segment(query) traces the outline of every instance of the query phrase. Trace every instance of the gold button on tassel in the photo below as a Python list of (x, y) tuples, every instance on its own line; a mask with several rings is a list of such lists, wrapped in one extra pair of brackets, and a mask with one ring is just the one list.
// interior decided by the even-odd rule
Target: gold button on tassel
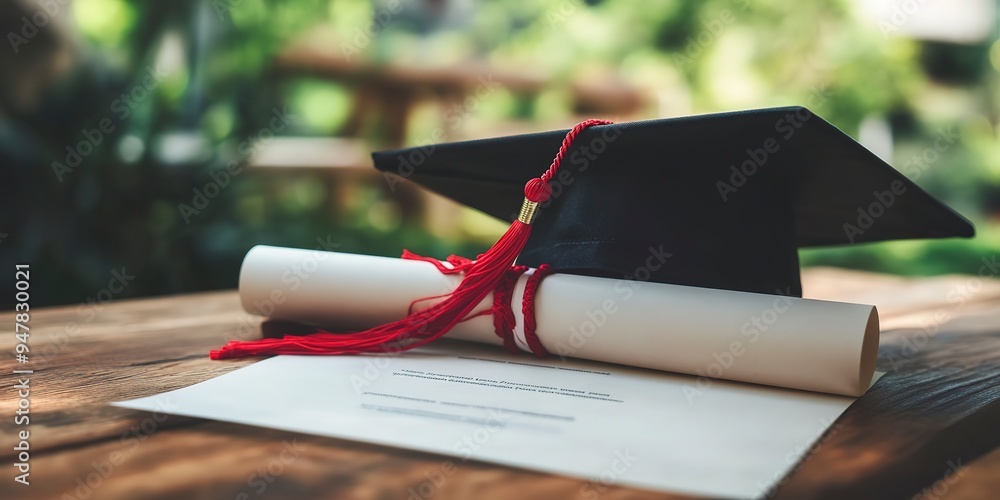
[(539, 203), (530, 201), (526, 197), (524, 200), (517, 220), (525, 224), (532, 224), (537, 216)]

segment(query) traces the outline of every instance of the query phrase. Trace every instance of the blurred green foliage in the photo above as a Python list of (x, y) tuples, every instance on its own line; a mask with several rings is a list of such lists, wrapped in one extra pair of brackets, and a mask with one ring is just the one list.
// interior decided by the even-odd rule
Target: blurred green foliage
[[(876, 21), (859, 16), (854, 2), (839, 1), (790, 4), (776, 0), (632, 1), (426, 2), (452, 9), (434, 18), (414, 2), (380, 22), (391, 3), (366, 0), (180, 0), (166, 3), (135, 0), (76, 0), (68, 18), (74, 27), (57, 56), (73, 59), (72, 69), (38, 87), (48, 89), (36, 108), (20, 109), (8, 102), (0, 113), (0, 155), (16, 186), (31, 186), (31, 190), (3, 189), (5, 203), (32, 206), (31, 214), (16, 219), (8, 215), (0, 232), (12, 234), (0, 246), (5, 255), (48, 269), (38, 296), (43, 303), (77, 302), (101, 288), (111, 270), (125, 266), (138, 277), (123, 296), (184, 292), (235, 286), (242, 254), (255, 243), (310, 247), (329, 237), (343, 251), (395, 256), (403, 247), (438, 256), (454, 253), (473, 255), (486, 248), (499, 231), (477, 215), (462, 214), (458, 230), (442, 233), (403, 209), (381, 179), (354, 182), (346, 195), (324, 172), (262, 173), (240, 171), (198, 214), (186, 218), (180, 209), (230, 166), (247, 163), (246, 144), (261, 133), (277, 109), (288, 108), (297, 119), (278, 135), (331, 136), (344, 134), (357, 98), (350, 84), (309, 76), (278, 78), (271, 67), (276, 54), (305, 39), (336, 54), (353, 42), (361, 62), (446, 67), (476, 62), (503, 71), (543, 75), (549, 85), (532, 98), (501, 89), (462, 116), (461, 129), (483, 136), (510, 122), (529, 123), (524, 129), (567, 126), (577, 112), (567, 89), (578, 81), (621, 80), (652, 99), (639, 118), (803, 103), (856, 138), (863, 121), (875, 116), (891, 125), (895, 147), (892, 164), (977, 223), (980, 236), (970, 241), (905, 242), (803, 251), (803, 262), (912, 274), (977, 271), (982, 258), (1000, 253), (1000, 191), (1000, 105), (998, 98), (1000, 46), (994, 37), (971, 47), (882, 34)], [(61, 181), (53, 173), (52, 162), (65, 160), (65, 146), (80, 143), (82, 130), (97, 127), (103, 117), (112, 119), (116, 130)], [(410, 115), (405, 143), (422, 143), (441, 122), (441, 109), (421, 108)], [(961, 139), (927, 167), (909, 164), (943, 129), (958, 129)], [(144, 98), (129, 100), (126, 116), (112, 103), (137, 89), (149, 67), (166, 73)], [(372, 148), (387, 146), (385, 124), (360, 131)]]

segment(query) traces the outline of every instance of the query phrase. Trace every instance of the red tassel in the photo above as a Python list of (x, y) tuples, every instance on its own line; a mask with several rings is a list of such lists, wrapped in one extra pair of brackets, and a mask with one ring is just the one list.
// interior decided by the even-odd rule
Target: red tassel
[[(434, 259), (429, 259), (443, 272), (451, 273), (464, 271), (465, 275), (460, 284), (440, 302), (423, 310), (412, 312), (403, 319), (360, 332), (341, 334), (319, 332), (303, 336), (287, 335), (279, 339), (264, 339), (252, 341), (232, 341), (221, 348), (210, 352), (212, 360), (269, 354), (300, 354), (323, 355), (354, 354), (372, 352), (408, 350), (428, 343), (444, 335), (458, 323), (464, 321), (476, 306), (495, 289), (527, 242), (538, 206), (551, 196), (550, 180), (557, 171), (567, 150), (579, 133), (592, 126), (612, 123), (604, 120), (587, 120), (579, 124), (568, 133), (550, 167), (543, 175), (528, 182), (525, 187), (525, 200), (519, 217), (496, 244), (474, 261), (452, 256), (448, 260), (456, 270), (446, 268)], [(404, 258), (408, 255), (419, 257), (404, 251)]]

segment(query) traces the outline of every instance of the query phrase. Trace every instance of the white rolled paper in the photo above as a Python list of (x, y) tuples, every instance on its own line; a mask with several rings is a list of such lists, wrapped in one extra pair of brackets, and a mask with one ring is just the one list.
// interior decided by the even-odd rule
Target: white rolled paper
[[(700, 376), (693, 387), (700, 387), (711, 378), (717, 378), (850, 396), (861, 396), (872, 381), (880, 334), (875, 306), (626, 280), (620, 280), (556, 273), (545, 278), (535, 295), (536, 335), (552, 355), (573, 357)], [(270, 318), (351, 329), (362, 329), (403, 318), (413, 300), (449, 293), (462, 280), (460, 275), (444, 275), (428, 262), (256, 245), (245, 257), (240, 274), (239, 292), (244, 310)], [(481, 316), (457, 325), (447, 337), (501, 345), (490, 317)], [(523, 325), (520, 304), (527, 276), (522, 276), (514, 290), (513, 305), (518, 325)], [(494, 299), (488, 295), (476, 310), (489, 309)], [(522, 331), (514, 331), (519, 345), (526, 349)]]

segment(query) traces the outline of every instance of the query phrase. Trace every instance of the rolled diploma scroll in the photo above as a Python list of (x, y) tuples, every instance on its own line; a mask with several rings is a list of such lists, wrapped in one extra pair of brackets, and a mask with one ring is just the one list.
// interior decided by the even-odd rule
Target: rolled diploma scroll
[[(554, 273), (544, 279), (535, 296), (536, 335), (553, 356), (565, 356), (708, 377), (850, 396), (861, 396), (870, 384), (877, 354), (879, 330), (877, 312), (874, 306), (625, 280)], [(343, 331), (368, 328), (404, 317), (412, 300), (449, 293), (461, 281), (461, 275), (445, 275), (428, 262), (256, 245), (245, 257), (240, 274), (239, 293), (245, 311), (275, 319), (338, 327)], [(501, 345), (490, 316), (480, 316), (458, 324), (447, 337)], [(513, 304), (518, 326), (523, 325), (520, 304), (527, 276), (522, 276), (514, 291)], [(487, 296), (476, 311), (490, 308), (494, 298)]]

